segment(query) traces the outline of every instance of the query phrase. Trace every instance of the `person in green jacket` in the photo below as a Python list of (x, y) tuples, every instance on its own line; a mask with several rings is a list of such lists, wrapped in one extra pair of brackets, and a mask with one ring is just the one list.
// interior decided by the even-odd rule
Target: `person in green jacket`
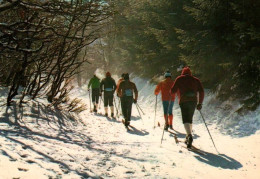
[(94, 106), (94, 110), (92, 111), (97, 112), (97, 108), (99, 100), (100, 92), (100, 80), (95, 74), (90, 80), (88, 84), (88, 92), (90, 89), (90, 85), (92, 89), (92, 102)]

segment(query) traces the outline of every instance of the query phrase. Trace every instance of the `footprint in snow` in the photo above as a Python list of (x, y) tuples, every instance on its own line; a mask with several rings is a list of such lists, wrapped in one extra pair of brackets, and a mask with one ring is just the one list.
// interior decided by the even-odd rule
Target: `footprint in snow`
[(18, 168), (19, 171), (27, 172), (29, 169), (22, 168)]
[(23, 158), (27, 158), (28, 156), (28, 154), (24, 154), (20, 156)]
[(31, 160), (27, 160), (26, 162), (30, 164), (35, 163), (35, 161)]

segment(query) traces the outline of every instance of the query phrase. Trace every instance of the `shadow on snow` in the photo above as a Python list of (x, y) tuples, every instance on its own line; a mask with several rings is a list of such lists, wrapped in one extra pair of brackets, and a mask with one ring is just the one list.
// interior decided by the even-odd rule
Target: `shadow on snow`
[(144, 130), (139, 130), (133, 126), (131, 125), (130, 124), (129, 129), (127, 132), (131, 134), (139, 135), (140, 136), (144, 136), (149, 134), (150, 133)]
[[(76, 145), (86, 150), (86, 149), (91, 150), (97, 152), (102, 155), (109, 153), (113, 145), (107, 149), (98, 148), (94, 140), (86, 135), (82, 133), (82, 131), (75, 129), (74, 126), (79, 125), (86, 125), (81, 121), (73, 120), (72, 116), (55, 109), (51, 109), (51, 108), (43, 104), (38, 102), (34, 102), (30, 112), (30, 114), (26, 114), (23, 109), (23, 107), (18, 107), (15, 102), (11, 106), (7, 107), (4, 116), (0, 117), (0, 122), (9, 124), (10, 128), (5, 129), (1, 129), (0, 135), (4, 136), (9, 140), (17, 144), (21, 145), (24, 149), (28, 149), (43, 157), (48, 161), (58, 164), (63, 171), (74, 171), (79, 175), (84, 178), (88, 178), (89, 174), (81, 169), (79, 168), (74, 169), (67, 163), (61, 158), (57, 159), (50, 153), (38, 150), (31, 145), (27, 145), (22, 139), (29, 140), (27, 139), (34, 141), (40, 145), (43, 142), (55, 140), (67, 144), (72, 145)], [(127, 158), (132, 160), (141, 161), (146, 161), (146, 159), (134, 158), (116, 152), (112, 154), (122, 158)], [(132, 133), (138, 135), (148, 135), (149, 133), (145, 131), (141, 131), (135, 128), (134, 127)], [(3, 155), (9, 157), (11, 161), (14, 161), (15, 159), (11, 157), (8, 153), (1, 149)], [(41, 131), (42, 125), (50, 127), (48, 129), (55, 129), (50, 132), (47, 130)], [(32, 129), (26, 125), (30, 123), (34, 123), (37, 124)], [(29, 121), (27, 117), (32, 117), (33, 120)], [(15, 121), (10, 121), (11, 117), (15, 119)], [(91, 171), (91, 170), (85, 167), (84, 170)], [(80, 164), (82, 164), (78, 161), (74, 161)], [(28, 104), (26, 107), (30, 107)], [(94, 143), (96, 145), (91, 145)], [(53, 127), (58, 126), (55, 128)]]
[(207, 164), (215, 167), (219, 167), (225, 169), (237, 170), (238, 169), (244, 166), (238, 161), (224, 154), (218, 154), (218, 155), (201, 150), (205, 155), (197, 153), (197, 154), (199, 154), (194, 157), (201, 162), (203, 162)]

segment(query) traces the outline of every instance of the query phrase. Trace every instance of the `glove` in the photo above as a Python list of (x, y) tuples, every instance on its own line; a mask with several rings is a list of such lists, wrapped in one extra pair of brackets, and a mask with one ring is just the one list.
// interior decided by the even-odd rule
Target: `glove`
[(201, 110), (202, 108), (202, 104), (197, 104), (197, 110)]
[(135, 98), (133, 102), (134, 103), (135, 103), (136, 105), (137, 101)]
[(89, 91), (90, 91), (89, 87), (88, 90)]
[(100, 91), (99, 96), (102, 96), (102, 93)]

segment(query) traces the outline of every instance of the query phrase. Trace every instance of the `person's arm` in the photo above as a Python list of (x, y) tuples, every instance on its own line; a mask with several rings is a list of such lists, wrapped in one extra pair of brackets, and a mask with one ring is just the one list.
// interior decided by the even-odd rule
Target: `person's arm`
[(93, 78), (91, 78), (88, 84), (88, 89), (89, 89), (93, 82)]
[(158, 95), (160, 93), (161, 89), (161, 83), (159, 83), (156, 87), (154, 93), (156, 95)]
[(179, 81), (177, 77), (173, 84), (170, 91), (172, 93), (170, 94), (174, 94), (177, 93)]
[(122, 97), (122, 86), (123, 82), (120, 82), (118, 88), (117, 89), (117, 93), (118, 97)]
[(102, 93), (103, 92), (104, 80), (102, 80), (100, 84), (100, 92)]
[(99, 77), (98, 79), (98, 84), (99, 92), (101, 95), (101, 83)]
[(138, 91), (135, 84), (133, 82), (133, 88), (135, 96), (134, 98), (134, 102), (137, 102), (138, 96)]
[(199, 104), (202, 104), (204, 99), (204, 90), (202, 85), (199, 79), (198, 81), (198, 85), (199, 99)]

